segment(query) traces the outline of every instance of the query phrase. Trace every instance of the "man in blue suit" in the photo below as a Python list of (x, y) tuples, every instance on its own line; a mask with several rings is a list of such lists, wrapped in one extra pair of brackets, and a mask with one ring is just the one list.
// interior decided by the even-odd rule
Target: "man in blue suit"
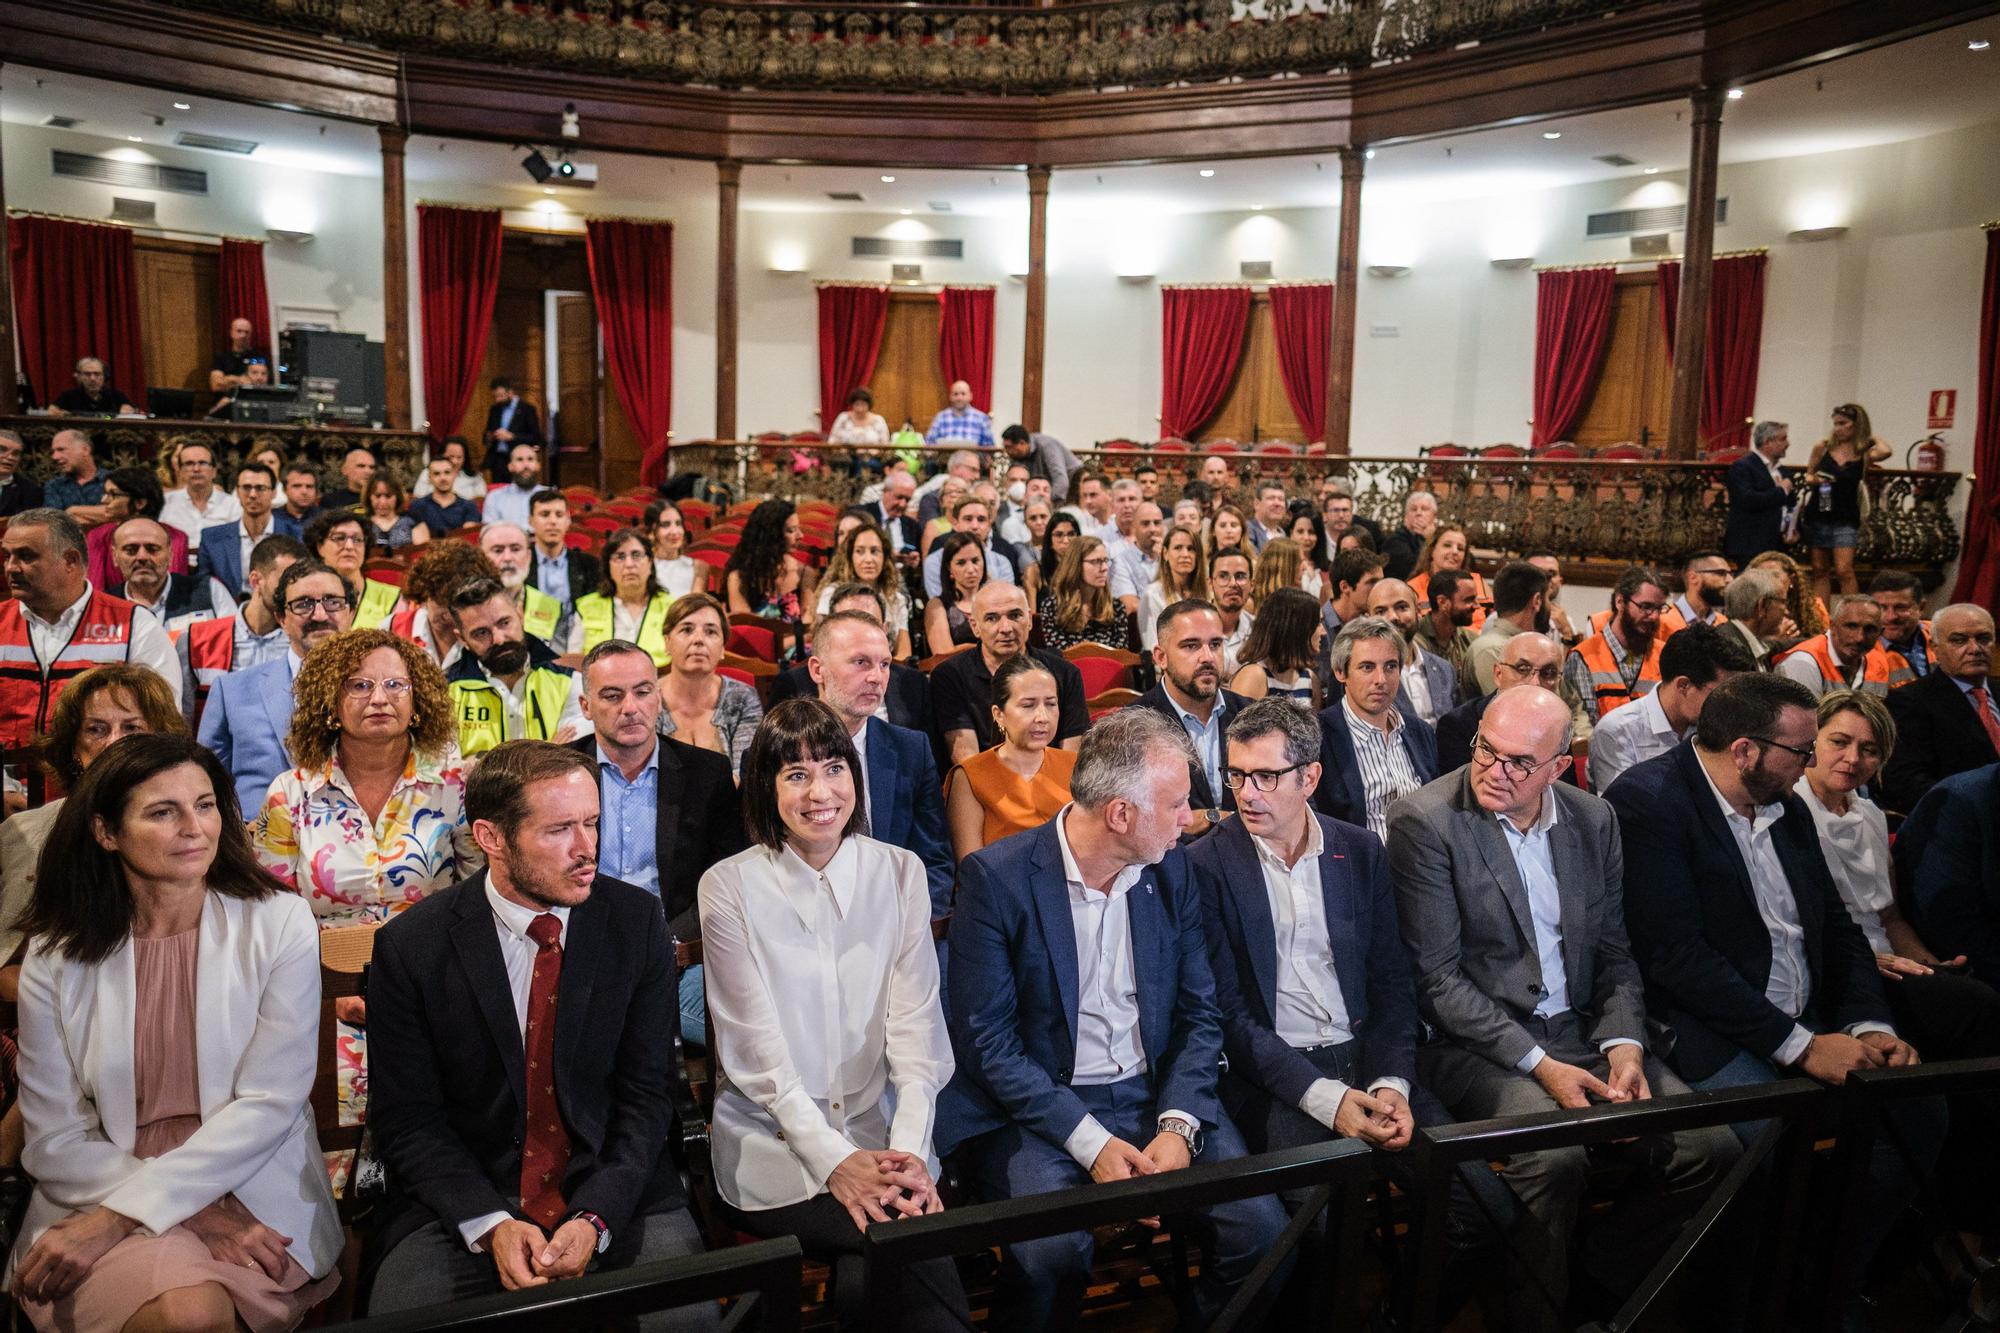
[(234, 777), (241, 808), (250, 819), (261, 809), (273, 780), (293, 763), (285, 746), (293, 711), (292, 683), (305, 655), (316, 645), (351, 627), (354, 601), (341, 575), (317, 560), (305, 559), (288, 565), (278, 579), (275, 600), (290, 647), (285, 656), (217, 679), (201, 717), (198, 736), (201, 744), (215, 753)]
[[(995, 842), (964, 860), (951, 936), (948, 1019), (958, 1069), (937, 1102), (939, 1152), (958, 1152), (967, 1178), (981, 1198), (999, 1200), (1124, 1179), (1244, 1155), (1243, 1140), (1222, 1109), (1217, 1087), (1222, 1035), (1200, 912), (1177, 839), (1189, 812), (1189, 745), (1180, 726), (1148, 708), (1109, 714), (1085, 735), (1071, 780), (1072, 802), (1045, 826)], [(1092, 1236), (1076, 1232), (1005, 1246), (991, 1326), (1040, 1330), (1073, 1324), (1092, 1261)], [(1280, 1234), (1286, 1219), (1277, 1199), (1267, 1196), (1213, 1207), (1202, 1215), (1215, 1240), (1194, 1295), (1201, 1321), (1209, 1322)]]
[(271, 519), (277, 484), (275, 474), (264, 464), (253, 461), (241, 465), (235, 478), (236, 496), (243, 513), (237, 521), (202, 528), (193, 568), (198, 577), (213, 579), (240, 601), (246, 593), (250, 555), (258, 542), (276, 532)]
[[(1228, 728), (1226, 781), (1236, 789), (1238, 816), (1188, 848), (1187, 859), (1200, 897), (1229, 1066), (1221, 1086), (1225, 1110), (1240, 1126), (1251, 1151), (1268, 1152), (1343, 1137), (1361, 1139), (1377, 1149), (1380, 1171), (1409, 1193), (1417, 1183), (1408, 1148), (1417, 1125), (1449, 1122), (1443, 1103), (1415, 1084), (1416, 1002), (1383, 847), (1361, 830), (1315, 813), (1308, 804), (1320, 776), (1318, 727), (1312, 715), (1285, 699), (1269, 698), (1248, 704)], [(1446, 1318), (1461, 1305), (1498, 1233), (1485, 1218), (1511, 1219), (1517, 1213), (1508, 1190), (1481, 1161), (1462, 1165), (1447, 1210), (1451, 1252), (1439, 1305)]]
[(1791, 499), (1793, 483), (1778, 471), (1778, 463), (1789, 447), (1787, 424), (1765, 420), (1753, 426), (1753, 449), (1730, 464), (1725, 474), (1728, 501), (1723, 554), (1739, 567), (1757, 554), (1780, 547), (1784, 509)]
[(872, 837), (915, 853), (925, 865), (935, 919), (950, 913), (954, 873), (941, 787), (929, 740), (920, 732), (889, 723), (881, 718), (891, 675), (891, 649), (883, 624), (865, 613), (846, 611), (823, 616), (814, 627), (809, 669), (821, 697), (847, 725), (863, 767), (865, 812)]
[(1322, 774), (1313, 803), (1322, 814), (1371, 830), (1380, 841), (1387, 841), (1387, 807), (1438, 775), (1436, 738), (1431, 726), (1400, 711), (1400, 685), (1405, 643), (1390, 621), (1380, 616), (1363, 616), (1344, 623), (1330, 650), (1331, 669), (1342, 686), (1342, 697), (1320, 713)]

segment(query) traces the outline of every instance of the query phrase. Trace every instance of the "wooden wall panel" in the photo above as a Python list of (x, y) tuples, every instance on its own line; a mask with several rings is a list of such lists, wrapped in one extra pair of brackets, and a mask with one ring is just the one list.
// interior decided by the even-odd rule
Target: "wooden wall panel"
[(134, 372), (124, 367), (115, 372), (116, 387), (134, 397), (140, 389), (154, 387), (184, 389), (198, 393), (197, 411), (205, 410), (213, 395), (208, 395), (208, 372), (218, 348), (217, 316), (218, 248), (213, 245), (138, 236), (134, 240), (134, 264), (144, 356), (143, 384), (134, 383)]
[[(907, 418), (919, 432), (927, 430), (933, 416), (947, 404), (947, 389), (938, 346), (941, 312), (938, 296), (931, 292), (891, 292), (882, 348), (870, 386), (877, 411), (884, 417), (893, 433)], [(781, 428), (758, 424), (757, 430)]]

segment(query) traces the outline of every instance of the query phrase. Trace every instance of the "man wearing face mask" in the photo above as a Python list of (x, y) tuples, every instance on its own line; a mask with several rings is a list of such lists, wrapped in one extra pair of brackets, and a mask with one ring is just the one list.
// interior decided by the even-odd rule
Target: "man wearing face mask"
[(1066, 499), (1069, 493), (1071, 479), (1080, 466), (1074, 454), (1055, 436), (1037, 432), (1031, 433), (1023, 426), (1016, 424), (1007, 427), (1002, 436), (1002, 445), (1010, 459), (1027, 464), (1029, 479), (1047, 479), (1052, 495)]
[(200, 720), (199, 743), (216, 754), (235, 779), (241, 809), (259, 810), (274, 779), (293, 764), (284, 744), (293, 717), (292, 681), (310, 649), (351, 627), (355, 603), (342, 577), (327, 565), (309, 558), (296, 560), (279, 575), (273, 601), (282, 612), (281, 623), (289, 646), (285, 655), (244, 671), (218, 677)]
[(581, 681), (575, 672), (559, 664), (546, 642), (526, 632), (514, 598), (503, 585), (478, 577), (452, 590), (447, 601), (463, 651), (446, 675), (458, 726), (460, 754), (471, 758), (512, 739), (550, 740), (562, 745), (593, 730), (581, 707)]

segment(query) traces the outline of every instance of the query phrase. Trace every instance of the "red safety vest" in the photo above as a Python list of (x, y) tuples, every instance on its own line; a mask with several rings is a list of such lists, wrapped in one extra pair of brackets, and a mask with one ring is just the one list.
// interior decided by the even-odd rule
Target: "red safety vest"
[(200, 716), (201, 706), (214, 682), (233, 668), (234, 640), (237, 621), (235, 617), (194, 622), (185, 629), (189, 663), (195, 678), (198, 694), (195, 716)]
[[(1907, 684), (1915, 678), (1907, 660), (1900, 654), (1880, 647), (1879, 642), (1866, 653), (1860, 690), (1885, 697), (1890, 690)], [(1773, 659), (1773, 667), (1793, 656), (1805, 654), (1815, 662), (1821, 677), (1820, 693), (1849, 688), (1847, 671), (1837, 659), (1825, 634), (1816, 635)]]
[(1635, 684), (1628, 688), (1607, 640), (1601, 632), (1585, 639), (1572, 651), (1582, 658), (1590, 672), (1592, 690), (1598, 707), (1599, 718), (1649, 692), (1660, 683), (1660, 654), (1664, 636), (1655, 633)]
[(0, 604), (0, 745), (18, 748), (46, 729), (49, 710), (69, 681), (86, 670), (109, 663), (129, 661), (136, 609), (134, 603), (93, 588), (68, 643), (44, 669), (35, 656), (26, 612), (17, 598)]

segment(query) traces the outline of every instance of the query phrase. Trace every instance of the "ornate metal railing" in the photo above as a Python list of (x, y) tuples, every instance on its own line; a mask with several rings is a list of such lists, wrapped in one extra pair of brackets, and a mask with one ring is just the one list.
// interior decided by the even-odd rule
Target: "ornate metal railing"
[(1095, 0), (1060, 4), (863, 3), (818, 5), (755, 0), (708, 4), (698, 0), (171, 0), (179, 7), (204, 9), (423, 54), (729, 87), (1020, 94), (1091, 90), (1347, 69), (1582, 20), (1634, 6), (1603, 0)]
[[(1324, 479), (1340, 478), (1354, 494), (1358, 511), (1390, 529), (1399, 523), (1404, 500), (1415, 489), (1436, 493), (1443, 518), (1466, 527), (1476, 550), (1503, 555), (1547, 548), (1568, 560), (1672, 559), (1689, 550), (1721, 545), (1727, 506), (1723, 464), (1645, 461), (1438, 459), (1238, 454), (1239, 501), (1247, 510), (1256, 482), (1275, 478), (1293, 495), (1317, 495)], [(851, 504), (879, 473), (881, 451), (808, 443), (704, 441), (672, 446), (669, 465), (674, 474), (702, 474), (741, 496), (777, 495)], [(1960, 530), (1950, 505), (1962, 479), (1959, 473), (1870, 469), (1867, 480), (1872, 506), (1857, 558), (1866, 564), (1941, 568), (1960, 551)], [(1074, 449), (1078, 459), (1115, 477), (1130, 475), (1144, 464), (1158, 469), (1161, 504), (1170, 506), (1203, 457), (1199, 452), (1142, 449)]]
[(33, 415), (0, 417), (0, 428), (15, 431), (24, 441), (23, 474), (40, 481), (54, 471), (48, 450), (51, 439), (61, 429), (81, 429), (90, 435), (100, 470), (150, 463), (175, 440), (195, 440), (215, 450), (219, 475), (226, 481), (251, 453), (267, 445), (275, 446), (287, 461), (303, 458), (317, 466), (323, 489), (339, 486), (339, 465), (347, 452), (357, 446), (371, 448), (407, 493), (423, 470), (428, 439), (422, 432), (354, 429), (256, 423), (173, 420), (135, 417), (106, 419)]

